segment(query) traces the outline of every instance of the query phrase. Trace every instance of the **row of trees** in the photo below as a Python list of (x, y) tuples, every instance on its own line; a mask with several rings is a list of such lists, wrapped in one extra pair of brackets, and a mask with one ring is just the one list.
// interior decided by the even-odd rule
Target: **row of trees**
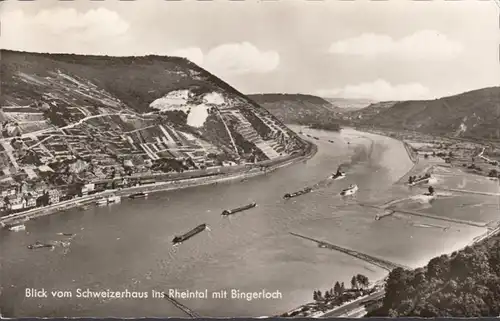
[[(328, 290), (323, 293), (319, 290), (315, 290), (313, 293), (313, 299), (316, 301), (322, 301), (331, 299), (342, 295), (347, 291), (345, 287), (344, 282), (341, 283), (337, 281), (334, 285), (334, 287)], [(357, 274), (351, 278), (351, 286), (350, 290), (363, 290), (368, 288), (370, 283), (368, 277), (361, 274)]]

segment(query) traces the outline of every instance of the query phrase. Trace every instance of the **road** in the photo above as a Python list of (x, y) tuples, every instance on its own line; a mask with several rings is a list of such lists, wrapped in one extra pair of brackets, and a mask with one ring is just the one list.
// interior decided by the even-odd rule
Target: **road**
[[(345, 305), (331, 312), (329, 312), (321, 316), (321, 318), (332, 317), (362, 317), (366, 312), (364, 305), (370, 301), (374, 301), (382, 299), (386, 291), (382, 290), (374, 293), (360, 300), (355, 301)], [(359, 312), (363, 311), (363, 313)]]

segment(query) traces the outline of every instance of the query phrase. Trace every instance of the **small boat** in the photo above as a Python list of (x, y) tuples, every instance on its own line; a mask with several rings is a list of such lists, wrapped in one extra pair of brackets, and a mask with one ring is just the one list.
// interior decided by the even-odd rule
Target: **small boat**
[(103, 205), (107, 205), (108, 203), (108, 199), (106, 198), (101, 198), (96, 201), (96, 205), (102, 206)]
[(16, 225), (9, 227), (9, 231), (13, 231), (15, 232), (20, 231), (24, 231), (26, 228), (24, 224), (18, 224), (20, 225)]
[(116, 195), (110, 195), (107, 199), (108, 203), (120, 203), (121, 201), (121, 197)]
[(426, 183), (430, 182), (430, 181), (432, 177), (430, 174), (425, 174), (424, 176), (420, 177), (410, 177), (410, 179), (408, 185), (410, 186), (414, 186), (419, 184)]
[(331, 179), (335, 180), (339, 180), (345, 178), (346, 176), (346, 174), (345, 173), (340, 171), (341, 170), (337, 170), (337, 172), (336, 173), (331, 175)]
[(27, 246), (28, 249), (32, 249), (47, 248), (54, 248), (54, 245), (50, 244), (41, 243), (40, 241), (37, 241), (33, 244), (31, 244)]
[(250, 209), (256, 207), (257, 205), (254, 201), (253, 203), (240, 207), (230, 210), (224, 210), (221, 215), (224, 216), (232, 215), (233, 214)]
[(345, 196), (353, 195), (358, 191), (358, 187), (355, 183), (354, 185), (352, 185), (348, 188), (341, 191), (340, 195)]
[(57, 233), (57, 235), (69, 237), (72, 237), (76, 234), (70, 233)]
[(138, 193), (132, 194), (128, 197), (132, 199), (142, 198), (146, 198), (148, 195), (148, 193), (140, 192)]

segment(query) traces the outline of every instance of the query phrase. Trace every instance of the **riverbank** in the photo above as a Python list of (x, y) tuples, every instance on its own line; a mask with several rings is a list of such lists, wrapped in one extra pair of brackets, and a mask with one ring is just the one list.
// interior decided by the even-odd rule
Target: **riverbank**
[[(183, 189), (200, 186), (222, 183), (240, 179), (246, 179), (270, 173), (280, 168), (288, 166), (304, 161), (313, 157), (317, 152), (317, 146), (313, 143), (308, 141), (308, 146), (303, 155), (291, 155), (279, 160), (278, 162), (268, 161), (255, 164), (250, 168), (244, 171), (224, 174), (213, 173), (208, 176), (178, 180), (161, 182), (156, 182), (152, 184), (143, 185), (120, 189), (107, 190), (102, 192), (91, 195), (79, 197), (44, 207), (29, 210), (0, 217), (0, 224), (3, 226), (14, 224), (38, 217), (49, 215), (73, 208), (92, 204), (98, 199), (112, 195), (124, 197), (137, 193), (152, 193)], [(266, 166), (265, 170), (260, 169), (262, 166)]]

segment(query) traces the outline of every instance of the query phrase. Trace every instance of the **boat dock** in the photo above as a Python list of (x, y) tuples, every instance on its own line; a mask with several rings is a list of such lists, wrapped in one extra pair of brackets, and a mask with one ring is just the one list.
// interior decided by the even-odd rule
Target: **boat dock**
[(193, 318), (200, 318), (200, 315), (199, 315), (194, 311), (187, 307), (168, 295), (167, 293), (163, 293), (165, 299), (166, 299), (169, 301), (178, 308), (184, 312), (188, 315)]
[(318, 240), (305, 236), (296, 233), (290, 232), (291, 235), (311, 241), (317, 243), (317, 244), (329, 249), (338, 251), (372, 264), (382, 268), (386, 270), (390, 271), (398, 267), (405, 269), (410, 269), (409, 267), (396, 263), (390, 262), (390, 261), (379, 258), (366, 254), (353, 250), (341, 247), (324, 241)]

